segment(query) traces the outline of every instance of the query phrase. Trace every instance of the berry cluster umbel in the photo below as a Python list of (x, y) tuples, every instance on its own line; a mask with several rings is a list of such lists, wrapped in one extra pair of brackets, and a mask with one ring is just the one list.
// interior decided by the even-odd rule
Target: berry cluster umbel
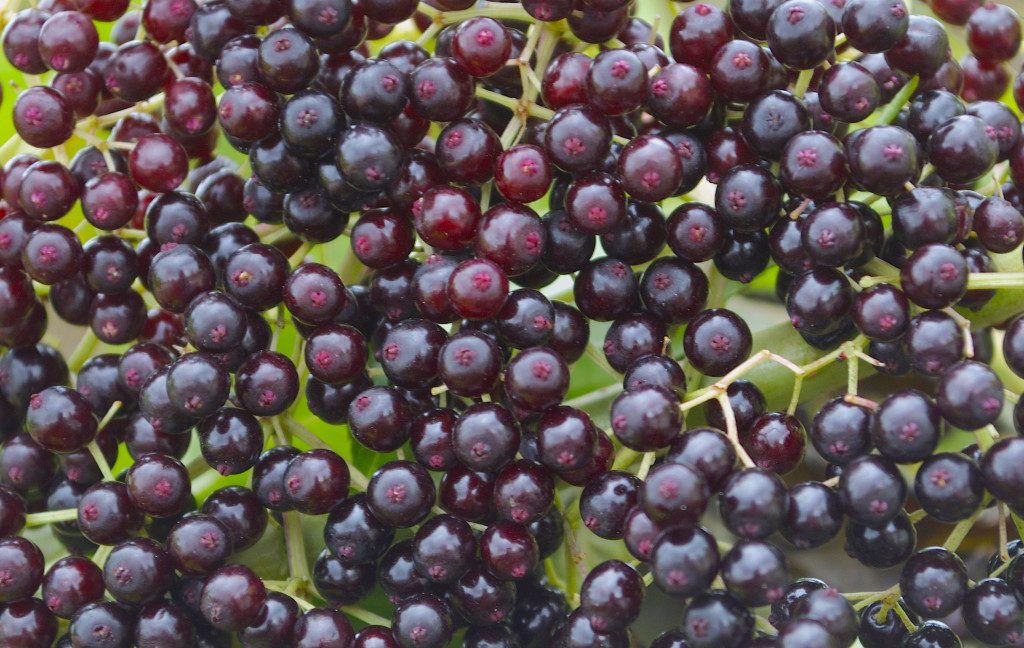
[[(724, 9), (697, 1), (647, 24), (626, 0), (432, 0), (148, 0), (136, 11), (124, 0), (8, 0), (1, 14), (3, 54), (21, 74), (11, 120), (16, 133), (0, 151), (0, 646), (185, 648), (228, 645), (339, 648), (629, 647), (643, 634), (657, 648), (956, 648), (963, 638), (994, 646), (1024, 646), (1024, 557), (1009, 530), (1024, 530), (1024, 406), (1013, 389), (1024, 376), (1023, 284), (1024, 73), (1013, 82), (1014, 107), (1003, 103), (1022, 36), (1015, 11), (990, 1), (932, 0), (933, 14), (964, 29), (969, 55), (954, 61), (944, 25), (896, 0), (730, 0)], [(901, 568), (898, 583), (880, 592), (852, 592), (790, 572), (791, 556), (842, 536), (847, 554), (868, 569)], [(729, 297), (767, 283), (789, 320), (766, 332), (729, 307)], [(679, 615), (652, 628), (636, 625), (650, 586), (679, 601)], [(51, 318), (87, 329), (66, 359), (47, 335)], [(968, 537), (994, 554), (986, 569), (970, 570), (957, 552)], [(953, 526), (941, 546), (919, 546), (916, 525), (924, 519)], [(899, 385), (876, 402), (862, 381), (868, 370), (887, 375)], [(974, 445), (950, 448), (951, 429), (974, 433)], [(999, 528), (994, 542), (976, 523), (988, 510)], [(614, 556), (589, 536), (622, 543)], [(800, 409), (814, 388), (818, 412)], [(46, 524), (55, 541), (25, 531)], [(815, 479), (807, 456), (828, 464)]]

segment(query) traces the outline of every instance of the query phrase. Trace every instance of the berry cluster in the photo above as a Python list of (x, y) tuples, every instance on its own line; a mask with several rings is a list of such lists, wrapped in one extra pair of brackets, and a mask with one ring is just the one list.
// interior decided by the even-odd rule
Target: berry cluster
[[(148, 0), (136, 11), (124, 0), (0, 0), (3, 52), (13, 71), (12, 138), (0, 148), (0, 641), (5, 648), (263, 648), (628, 648), (894, 648), (1024, 645), (1024, 485), (1024, 304), (1023, 71), (1011, 86), (1009, 67), (1022, 42), (1018, 14), (990, 0), (932, 0), (932, 14), (964, 29), (967, 54), (955, 60), (945, 25), (897, 0), (734, 0), (654, 8), (621, 0)], [(841, 537), (852, 566), (899, 569), (898, 583), (882, 591), (849, 592), (840, 572), (812, 579), (795, 556)], [(81, 332), (81, 343), (65, 357), (56, 338)], [(671, 620), (641, 613), (669, 600)], [(921, 525), (950, 525), (935, 543)], [(749, 325), (768, 314), (779, 326)]]

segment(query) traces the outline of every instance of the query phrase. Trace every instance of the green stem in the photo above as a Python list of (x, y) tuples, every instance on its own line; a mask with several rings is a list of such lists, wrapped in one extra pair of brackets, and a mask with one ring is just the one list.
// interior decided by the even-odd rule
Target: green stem
[(993, 289), (1006, 288), (1019, 290), (1024, 289), (1024, 272), (976, 273), (969, 274), (967, 284), (968, 289)]
[[(583, 567), (583, 557), (578, 547), (576, 532), (581, 522), (578, 505), (574, 515), (570, 516), (556, 494), (554, 501), (556, 506), (562, 515), (565, 526), (565, 538), (563, 542), (563, 555), (565, 563), (566, 579), (565, 595), (569, 604), (575, 606), (577, 602), (580, 571)], [(569, 504), (575, 504), (575, 499)]]
[(766, 635), (773, 636), (777, 634), (777, 631), (766, 618), (756, 614), (754, 618), (755, 622), (755, 626), (757, 630)]
[(979, 509), (970, 517), (959, 522), (950, 533), (942, 546), (950, 551), (955, 551), (960, 545), (972, 529), (982, 511)]
[(42, 526), (54, 523), (73, 521), (77, 520), (77, 514), (78, 512), (76, 508), (66, 509), (27, 514), (25, 518), (25, 527), (32, 527)]
[(264, 581), (264, 585), (267, 590), (273, 591), (290, 596), (302, 610), (307, 611), (311, 610), (317, 607), (317, 606), (301, 597), (297, 596), (293, 590), (294, 588), (291, 582), (283, 586), (279, 581)]
[(643, 456), (640, 466), (637, 471), (636, 475), (641, 481), (645, 479), (650, 469), (654, 462), (656, 455), (654, 452), (646, 452)]
[(101, 569), (103, 568), (107, 559), (114, 548), (114, 545), (100, 545), (91, 558), (94, 563)]
[(344, 613), (370, 625), (375, 625), (387, 627), (391, 626), (391, 621), (381, 616), (357, 606), (341, 606), (340, 609)]
[(299, 247), (289, 258), (289, 266), (294, 268), (303, 263), (305, 257), (313, 247), (309, 242), (303, 242)]
[(886, 590), (863, 598), (852, 606), (855, 611), (863, 609), (878, 601), (893, 597), (898, 597), (900, 590), (899, 585), (895, 585)]
[(641, 455), (639, 452), (622, 446), (616, 453), (612, 468), (612, 470), (621, 470), (633, 464)]
[(98, 338), (91, 328), (85, 330), (81, 339), (76, 347), (68, 357), (68, 366), (73, 373), (77, 373), (85, 362), (92, 356), (93, 352), (100, 342)]
[(871, 125), (888, 125), (894, 122), (901, 110), (909, 101), (916, 89), (919, 83), (919, 76), (914, 76), (910, 80), (881, 111), (877, 113), (873, 120), (871, 117)]
[(310, 575), (302, 527), (301, 515), (296, 511), (287, 511), (282, 514), (284, 523), (285, 541), (290, 575), (294, 579), (308, 579)]
[(569, 400), (562, 404), (567, 406), (582, 409), (611, 398), (619, 394), (622, 390), (622, 385), (619, 383), (614, 383), (604, 387), (591, 391)]
[(800, 71), (799, 75), (795, 84), (793, 94), (798, 97), (803, 97), (807, 90), (813, 77), (815, 71), (812, 67), (812, 69)]
[(115, 479), (111, 469), (102, 451), (95, 440), (92, 440), (87, 446), (87, 448), (101, 472), (105, 481), (115, 481)]
[(1015, 513), (1011, 510), (1009, 513), (1010, 518), (1014, 525), (1020, 538), (1024, 539), (1024, 521), (1019, 515)]
[(550, 584), (555, 587), (564, 591), (566, 586), (558, 574), (553, 561), (550, 557), (544, 560), (545, 574)]

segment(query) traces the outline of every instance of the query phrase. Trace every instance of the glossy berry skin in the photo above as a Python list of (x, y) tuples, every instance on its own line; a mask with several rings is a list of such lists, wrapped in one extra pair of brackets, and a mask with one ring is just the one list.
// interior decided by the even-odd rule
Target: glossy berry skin
[(580, 512), (584, 525), (598, 537), (613, 539), (622, 538), (626, 517), (637, 503), (641, 484), (634, 476), (618, 471), (609, 471), (590, 481), (585, 487), (580, 497)]
[(367, 489), (368, 503), (371, 511), (382, 523), (398, 528), (407, 528), (416, 524), (426, 517), (435, 498), (436, 491), (427, 471), (416, 463), (405, 461), (394, 461), (386, 464), (376, 471), (371, 478)]
[(1019, 49), (1021, 40), (1021, 30), (1017, 13), (1010, 7), (994, 3), (983, 3), (972, 12), (967, 22), (967, 43), (971, 50), (979, 59), (993, 63), (1007, 60), (1016, 54)]
[(791, 191), (815, 200), (821, 200), (833, 195), (847, 178), (846, 155), (839, 143), (830, 134), (819, 131), (799, 132), (788, 140), (781, 152), (780, 165), (780, 177), (783, 184)]
[(832, 464), (844, 465), (853, 459), (867, 453), (872, 445), (870, 430), (873, 418), (866, 408), (846, 402), (843, 398), (836, 397), (824, 405), (815, 416), (809, 432), (811, 442), (822, 457)]
[(140, 605), (158, 599), (169, 589), (173, 576), (173, 568), (169, 555), (157, 542), (146, 538), (134, 538), (116, 546), (111, 553), (104, 565), (103, 576), (107, 592), (117, 601), (129, 605)]
[(52, 613), (61, 618), (70, 618), (75, 611), (87, 604), (101, 600), (104, 592), (103, 578), (101, 569), (88, 559), (80, 556), (67, 556), (54, 563), (46, 573), (42, 582), (41, 598)]
[(31, 597), (39, 587), (43, 579), (44, 556), (38, 547), (28, 540), (19, 536), (11, 536), (0, 540), (0, 570), (5, 576), (0, 587), (0, 599), (5, 603), (10, 603)]
[(413, 561), (417, 571), (431, 583), (445, 585), (454, 583), (470, 568), (476, 544), (472, 531), (465, 521), (450, 515), (438, 515), (423, 524), (413, 538)]
[(549, 472), (535, 463), (523, 459), (511, 463), (503, 468), (496, 478), (494, 486), (494, 496), (495, 512), (500, 519), (507, 519), (523, 524), (528, 524), (538, 520), (551, 508), (554, 496), (554, 483)]
[(480, 403), (467, 408), (457, 422), (453, 431), (452, 438), (454, 453), (461, 463), (470, 469), (484, 471), (495, 471), (512, 459), (518, 450), (520, 434), (518, 425), (515, 419), (507, 409), (492, 403)]
[(595, 109), (581, 105), (573, 105), (559, 109), (549, 123), (545, 133), (544, 147), (552, 162), (561, 169), (570, 172), (579, 172), (594, 169), (607, 154), (611, 143), (611, 127), (606, 117)]
[(860, 523), (881, 526), (890, 521), (899, 514), (905, 498), (907, 489), (904, 480), (892, 462), (883, 458), (869, 455), (855, 459), (845, 466), (839, 481), (838, 492), (845, 510), (852, 519)]
[(194, 639), (195, 632), (191, 621), (185, 608), (177, 603), (166, 601), (153, 601), (142, 607), (139, 613), (139, 619), (134, 632), (134, 645), (144, 648), (149, 648), (157, 646), (167, 646), (171, 647), (188, 646)]
[(900, 463), (911, 463), (922, 460), (931, 454), (937, 443), (942, 429), (940, 413), (934, 402), (921, 392), (914, 390), (904, 390), (891, 395), (881, 403), (872, 421), (871, 433), (873, 443), (885, 457)]
[(736, 460), (736, 452), (718, 429), (705, 427), (698, 427), (686, 431), (673, 442), (666, 457), (667, 461), (689, 465), (697, 470), (704, 477), (712, 491), (718, 492), (733, 470)]
[(550, 469), (555, 471), (578, 470), (588, 465), (593, 455), (597, 434), (593, 423), (585, 413), (573, 408), (563, 406), (550, 408), (538, 422), (537, 441), (541, 462)]
[(771, 412), (758, 417), (744, 434), (740, 438), (741, 443), (757, 466), (781, 474), (791, 472), (802, 461), (806, 440), (806, 436), (802, 426), (796, 418), (782, 413)]
[(781, 63), (794, 68), (804, 70), (813, 68), (826, 59), (833, 49), (833, 42), (836, 30), (835, 22), (822, 5), (802, 0), (788, 0), (777, 7), (769, 17), (767, 27), (767, 41), (772, 52)]
[(470, 259), (459, 264), (452, 273), (448, 281), (447, 295), (456, 312), (463, 317), (471, 319), (485, 319), (496, 314), (504, 303), (508, 293), (508, 280), (501, 268), (492, 262), (482, 259)]
[(918, 147), (910, 133), (896, 126), (876, 126), (864, 130), (846, 140), (846, 155), (850, 168), (851, 178), (866, 190), (882, 195), (893, 195), (905, 192), (904, 183), (915, 180), (918, 172)]
[(197, 352), (183, 356), (171, 365), (167, 374), (167, 393), (172, 405), (181, 415), (192, 418), (199, 418), (213, 413), (225, 403), (230, 389), (229, 377), (213, 355)]
[(238, 637), (241, 642), (261, 646), (267, 646), (280, 645), (291, 641), (294, 634), (294, 628), (300, 614), (298, 606), (291, 597), (277, 592), (268, 592), (264, 608), (257, 623), (238, 632)]
[(602, 234), (611, 232), (622, 223), (626, 215), (626, 202), (623, 183), (613, 175), (601, 172), (592, 172), (574, 179), (565, 196), (565, 208), (573, 222), (581, 231), (591, 234)]
[(715, 207), (725, 224), (732, 228), (742, 231), (752, 231), (763, 228), (773, 220), (779, 210), (781, 202), (781, 191), (776, 180), (762, 168), (754, 165), (745, 165), (732, 168), (722, 176), (716, 188)]
[(705, 304), (707, 293), (707, 277), (695, 264), (675, 259), (658, 259), (653, 262), (644, 273), (640, 285), (641, 298), (649, 311), (669, 324), (680, 324), (693, 318)]
[(630, 266), (618, 259), (606, 257), (591, 262), (581, 269), (574, 284), (573, 290), (576, 306), (587, 318), (602, 321), (610, 321), (627, 314), (633, 310), (639, 298), (637, 277), (630, 271)]
[(593, 568), (581, 586), (581, 609), (595, 630), (605, 634), (625, 629), (638, 617), (643, 597), (643, 584), (639, 575), (632, 567), (618, 560), (608, 560)]
[(14, 491), (9, 488), (4, 487), (0, 487), (0, 532), (1, 536), (17, 535), (25, 525), (26, 502)]
[(925, 375), (937, 376), (962, 358), (963, 333), (954, 320), (942, 312), (933, 310), (924, 312), (912, 318), (905, 339), (910, 358), (911, 368)]
[(722, 520), (731, 532), (741, 537), (751, 539), (760, 539), (769, 536), (782, 525), (788, 502), (788, 493), (784, 484), (778, 476), (771, 472), (756, 468), (734, 472), (725, 482), (719, 495), (719, 507)]
[(457, 63), (467, 72), (475, 77), (487, 77), (499, 71), (509, 57), (512, 46), (512, 41), (509, 33), (501, 23), (489, 17), (475, 17), (459, 25), (452, 41), (452, 53)]
[(569, 372), (565, 361), (547, 347), (533, 347), (518, 354), (506, 367), (504, 378), (506, 390), (511, 400), (518, 406), (529, 410), (540, 411), (554, 406), (561, 402), (567, 392), (569, 384)]
[(847, 553), (866, 566), (878, 568), (892, 567), (905, 561), (913, 552), (917, 539), (916, 531), (906, 514), (901, 512), (895, 519), (885, 525), (875, 528), (851, 522), (847, 524), (845, 549)]
[(1022, 630), (1020, 619), (1021, 604), (1015, 590), (1003, 579), (989, 578), (979, 582), (966, 593), (963, 600), (963, 618), (968, 629), (974, 637), (990, 645), (1013, 642), (1018, 639)]
[(854, 0), (844, 8), (842, 16), (842, 29), (851, 43), (863, 52), (882, 52), (896, 45), (906, 32), (909, 25), (909, 17), (906, 8), (888, 0)]
[(1024, 501), (1019, 492), (1019, 485), (1017, 477), (1009, 468), (1024, 449), (1024, 444), (1018, 442), (1021, 440), (1015, 437), (998, 441), (985, 453), (981, 463), (982, 474), (986, 488), (994, 497), (1012, 506), (1018, 506)]
[(332, 605), (348, 605), (353, 604), (366, 597), (372, 588), (374, 580), (374, 569), (372, 564), (346, 565), (332, 556), (325, 550), (320, 553), (312, 569), (312, 578), (313, 584), (320, 596)]
[(649, 111), (666, 125), (680, 127), (693, 126), (706, 116), (711, 107), (713, 100), (712, 87), (706, 76), (694, 66), (678, 63), (671, 63), (649, 78), (647, 104)]
[(207, 462), (222, 474), (238, 474), (254, 466), (262, 449), (263, 432), (255, 418), (243, 410), (232, 408), (223, 408), (215, 414), (203, 420), (196, 428), (202, 453)]
[(298, 511), (311, 515), (319, 515), (327, 512), (347, 496), (349, 484), (349, 469), (344, 460), (334, 452), (327, 449), (312, 449), (299, 454), (291, 459), (283, 475), (284, 490), (288, 503)]
[(882, 283), (860, 292), (855, 298), (851, 313), (857, 328), (870, 338), (880, 340), (889, 340), (899, 338), (905, 331), (910, 320), (909, 303), (904, 293), (891, 285)]
[(41, 148), (56, 146), (65, 142), (74, 130), (74, 115), (66, 99), (56, 90), (43, 86), (37, 86), (28, 89), (19, 96), (14, 105), (12, 121), (18, 134), (26, 143)]
[(401, 648), (440, 648), (450, 640), (453, 629), (453, 621), (447, 604), (432, 594), (423, 593), (410, 596), (397, 605), (392, 617), (392, 631)]
[(324, 541), (329, 550), (342, 562), (356, 564), (370, 561), (379, 557), (391, 543), (395, 532), (378, 520), (370, 510), (365, 495), (356, 495), (343, 501), (331, 510), (324, 528)]
[(491, 179), (493, 175), (493, 161), (501, 151), (501, 144), (498, 135), (485, 123), (470, 118), (451, 122), (440, 132), (435, 148), (435, 155), (443, 173), (451, 181), (469, 185), (481, 184)]
[(142, 525), (142, 514), (137, 510), (129, 496), (125, 485), (118, 482), (102, 482), (91, 487), (83, 496), (78, 505), (78, 525), (84, 535), (95, 543), (113, 545), (126, 539)]
[(962, 297), (966, 290), (968, 271), (967, 263), (962, 255), (950, 246), (939, 244), (931, 244), (919, 248), (906, 260), (901, 270), (901, 286), (911, 301), (925, 308), (944, 308)]
[(539, 550), (536, 540), (527, 528), (515, 522), (499, 521), (488, 527), (481, 536), (479, 542), (481, 560), (486, 569), (500, 580), (523, 580), (539, 562)]
[(710, 493), (707, 484), (702, 475), (692, 468), (684, 464), (667, 463), (654, 467), (640, 489), (640, 504), (654, 522), (665, 524), (680, 524), (691, 526), (696, 524), (707, 505)]
[(336, 149), (337, 167), (351, 186), (362, 191), (380, 190), (397, 175), (402, 159), (401, 151), (395, 137), (387, 129), (367, 122), (359, 122), (348, 126), (339, 137)]
[(136, 508), (149, 515), (156, 517), (168, 517), (184, 511), (190, 499), (189, 483), (187, 470), (177, 459), (163, 455), (152, 453), (138, 458), (128, 471), (125, 481), (129, 496)]
[(364, 446), (377, 451), (391, 451), (403, 444), (408, 439), (411, 414), (408, 401), (399, 390), (393, 387), (373, 387), (360, 393), (353, 399), (348, 408), (348, 419), (353, 436)]
[(951, 119), (936, 129), (929, 140), (928, 151), (929, 160), (934, 165), (938, 174), (950, 182), (966, 183), (976, 179), (987, 172), (996, 161), (998, 154), (998, 145), (982, 120), (972, 115), (962, 115)]
[(1003, 355), (1009, 367), (1019, 376), (1024, 376), (1024, 318), (1016, 317), (1007, 326), (1002, 346)]
[(981, 470), (973, 460), (959, 453), (938, 453), (925, 460), (917, 472), (914, 485), (915, 494), (922, 507), (931, 517), (944, 522), (955, 522), (970, 516), (981, 503), (984, 490)]
[(72, 646), (76, 644), (85, 646), (96, 645), (95, 636), (100, 635), (108, 645), (129, 645), (132, 640), (133, 617), (129, 609), (117, 603), (108, 601), (102, 601), (88, 604), (79, 609), (72, 618), (68, 631), (72, 641)]
[(683, 343), (687, 359), (705, 375), (722, 376), (746, 359), (750, 352), (752, 341), (750, 332), (745, 322), (728, 309), (707, 309), (692, 319), (685, 332)]
[(677, 398), (670, 392), (660, 387), (643, 387), (638, 389), (622, 393), (613, 402), (610, 413), (612, 431), (625, 446), (644, 452), (666, 447), (677, 437), (682, 425)]
[(758, 541), (741, 541), (722, 557), (720, 569), (727, 589), (736, 597), (746, 605), (757, 606), (773, 603), (783, 596), (785, 587), (789, 580), (788, 568), (783, 553), (769, 543)]
[(712, 536), (702, 528), (687, 529), (679, 528), (671, 528), (660, 535), (654, 543), (650, 551), (650, 563), (654, 581), (665, 593), (678, 597), (685, 597), (697, 595), (709, 587), (719, 568), (720, 560), (718, 548)]
[(826, 202), (817, 204), (808, 214), (801, 232), (801, 241), (808, 256), (816, 265), (831, 266), (841, 266), (857, 257), (861, 252), (864, 236), (862, 219), (856, 209), (848, 204)]
[(793, 608), (793, 614), (795, 619), (804, 619), (817, 622), (836, 638), (839, 645), (850, 643), (856, 638), (858, 623), (857, 617), (852, 605), (835, 589), (828, 587), (822, 589), (816, 589), (797, 601)]
[(969, 430), (977, 429), (995, 421), (1002, 409), (1004, 393), (1000, 379), (987, 365), (974, 361), (966, 360), (946, 369), (941, 376), (937, 390), (937, 402), (942, 416), (952, 424), (962, 429)]
[(201, 509), (203, 513), (215, 518), (227, 528), (231, 537), (232, 545), (235, 551), (242, 551), (256, 543), (267, 527), (267, 512), (261, 508), (259, 500), (253, 492), (246, 488), (235, 486), (229, 486), (220, 489), (208, 496)]
[(207, 621), (216, 628), (227, 631), (238, 631), (252, 624), (258, 620), (260, 610), (266, 600), (267, 594), (262, 582), (249, 568), (241, 565), (228, 565), (212, 573), (204, 585), (199, 604), (200, 610)]
[(994, 196), (983, 199), (974, 211), (973, 227), (983, 245), (990, 251), (999, 253), (1008, 252), (1017, 247), (1024, 235), (1024, 220), (1021, 216), (1019, 211), (1006, 201)]
[(30, 397), (25, 425), (27, 431), (39, 445), (54, 452), (66, 453), (80, 450), (96, 436), (97, 424), (92, 408), (83, 396), (78, 391), (56, 385)]
[(715, 646), (731, 648), (740, 648), (749, 644), (753, 633), (754, 619), (744, 606), (728, 592), (721, 590), (711, 590), (695, 596), (684, 610), (681, 624), (684, 635), (690, 646), (697, 648), (711, 648)]
[(496, 342), (490, 337), (477, 331), (469, 330), (462, 330), (450, 337), (441, 348), (438, 357), (438, 373), (440, 378), (451, 391), (460, 396), (473, 397), (487, 392), (493, 385), (499, 373), (501, 364), (500, 351)]
[(838, 271), (830, 268), (818, 267), (799, 276), (790, 285), (786, 299), (786, 305), (791, 324), (800, 332), (813, 335), (826, 335), (837, 330), (852, 307), (853, 299), (853, 291), (847, 279)]
[(296, 397), (298, 389), (298, 376), (294, 364), (284, 355), (268, 351), (263, 351), (252, 354), (236, 371), (235, 390), (239, 403), (252, 414), (259, 416), (271, 416), (280, 413), (289, 407)]
[(965, 565), (956, 554), (944, 548), (932, 547), (917, 552), (905, 563), (900, 578), (901, 592), (904, 600), (913, 611), (925, 618), (941, 618), (961, 605), (967, 590), (967, 577)]
[(716, 6), (700, 3), (686, 8), (674, 19), (671, 27), (669, 43), (672, 57), (676, 62), (688, 64), (701, 69), (707, 69), (715, 52), (733, 37), (733, 28), (728, 16)]
[(176, 569), (184, 574), (195, 575), (207, 574), (224, 565), (232, 550), (232, 544), (228, 529), (214, 517), (198, 514), (181, 519), (171, 529), (166, 542), (168, 553)]

